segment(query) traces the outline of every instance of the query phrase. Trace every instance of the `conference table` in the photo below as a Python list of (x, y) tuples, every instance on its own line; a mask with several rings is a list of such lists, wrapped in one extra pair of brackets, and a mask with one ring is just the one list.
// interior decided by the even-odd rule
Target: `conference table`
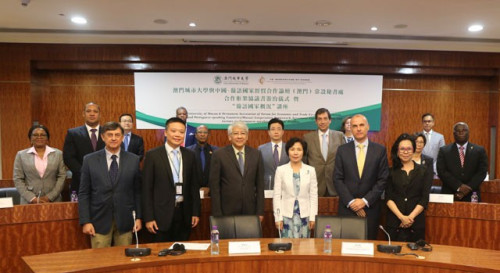
[[(376, 244), (387, 244), (383, 241), (367, 241), (334, 239), (332, 243), (333, 249), (331, 254), (323, 254), (323, 239), (283, 239), (283, 242), (293, 242), (292, 250), (279, 253), (268, 250), (267, 244), (271, 242), (279, 242), (279, 239), (260, 239), (260, 254), (228, 254), (228, 241), (250, 241), (259, 239), (241, 239), (237, 240), (220, 240), (220, 255), (211, 255), (209, 249), (200, 251), (188, 250), (185, 254), (178, 256), (167, 256), (159, 257), (158, 252), (162, 249), (170, 247), (172, 243), (161, 243), (141, 245), (152, 249), (152, 255), (143, 257), (138, 261), (132, 261), (131, 257), (125, 257), (124, 252), (125, 247), (118, 247), (62, 252), (22, 257), (24, 272), (48, 273), (69, 272), (138, 272), (142, 273), (157, 272), (189, 272), (193, 273), (230, 272), (244, 273), (269, 272), (277, 273), (308, 272), (326, 272), (330, 273), (341, 272), (369, 273), (384, 272), (404, 273), (423, 272), (429, 273), (436, 272), (500, 272), (500, 251), (438, 245), (433, 245), (432, 252), (425, 252), (421, 250), (412, 251), (404, 245), (402, 253), (412, 252), (425, 258), (421, 259), (411, 255), (403, 256), (377, 252)], [(341, 255), (341, 242), (373, 242), (375, 249), (374, 255)]]

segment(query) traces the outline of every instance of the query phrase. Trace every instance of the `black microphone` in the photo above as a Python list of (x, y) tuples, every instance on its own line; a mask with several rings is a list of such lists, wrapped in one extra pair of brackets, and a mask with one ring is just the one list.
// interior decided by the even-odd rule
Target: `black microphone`
[(133, 221), (134, 226), (133, 229), (135, 234), (136, 240), (136, 247), (134, 248), (126, 248), (125, 251), (125, 255), (128, 256), (134, 256), (132, 257), (141, 256), (149, 256), (151, 253), (151, 248), (139, 248), (139, 245), (137, 231), (135, 228), (136, 216), (136, 212), (134, 211), (136, 210), (132, 211), (132, 214), (134, 222)]
[(379, 228), (387, 235), (389, 242), (389, 244), (387, 245), (377, 245), (377, 249), (379, 252), (388, 253), (400, 253), (402, 248), (400, 245), (391, 245), (391, 241), (390, 236), (383, 227), (382, 225), (379, 225)]
[[(281, 230), (278, 228), (280, 242), (278, 243), (269, 243), (268, 245), (268, 249), (274, 251), (283, 251), (290, 250), (292, 246), (292, 243), (281, 243)], [(280, 218), (280, 211), (281, 210), (277, 209), (276, 214), (277, 214), (276, 216), (279, 220)]]

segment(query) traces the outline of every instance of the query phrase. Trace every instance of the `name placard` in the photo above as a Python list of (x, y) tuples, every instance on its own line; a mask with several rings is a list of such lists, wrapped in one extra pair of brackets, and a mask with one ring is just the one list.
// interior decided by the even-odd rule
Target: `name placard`
[(454, 198), (453, 194), (439, 194), (431, 193), (429, 196), (429, 202), (438, 203), (446, 203), (453, 204), (454, 200)]
[(12, 208), (13, 206), (13, 201), (12, 197), (3, 197), (5, 198), (0, 198), (0, 208)]
[(260, 241), (244, 241), (240, 242), (229, 242), (229, 248), (228, 250), (229, 254), (257, 254), (261, 253)]
[(342, 242), (342, 246), (341, 253), (344, 255), (369, 255), (373, 256), (374, 254), (374, 244), (372, 243), (349, 242)]

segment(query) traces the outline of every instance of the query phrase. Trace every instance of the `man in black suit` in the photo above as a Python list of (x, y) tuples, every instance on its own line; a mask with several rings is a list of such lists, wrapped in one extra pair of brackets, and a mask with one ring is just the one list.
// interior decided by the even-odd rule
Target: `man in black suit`
[(73, 191), (79, 192), (80, 176), (80, 172), (82, 165), (84, 156), (93, 152), (104, 148), (104, 143), (101, 137), (99, 122), (100, 120), (100, 106), (92, 102), (86, 104), (83, 112), (83, 116), (85, 120), (85, 125), (68, 130), (65, 140), (63, 150), (63, 159), (66, 166), (72, 171), (72, 179), (70, 188), (70, 192)]
[(238, 121), (231, 124), (228, 128), (228, 134), (231, 145), (226, 146), (215, 151), (212, 158), (209, 181), (210, 185), (212, 205), (212, 215), (216, 216), (229, 215), (259, 215), (261, 221), (263, 220), (264, 210), (264, 168), (261, 154), (258, 150), (246, 145), (248, 138), (248, 127), (244, 122)]
[(176, 116), (184, 121), (186, 125), (186, 131), (184, 140), (181, 146), (186, 147), (188, 147), (195, 144), (196, 142), (195, 136), (196, 132), (196, 128), (192, 126), (187, 123), (188, 115), (187, 109), (185, 107), (181, 106), (176, 109)]
[(148, 151), (146, 155), (143, 170), (143, 217), (147, 230), (154, 235), (154, 242), (177, 241), (185, 241), (189, 239), (191, 228), (196, 227), (199, 221), (200, 211), (199, 175), (196, 166), (194, 152), (181, 146), (183, 142), (186, 128), (183, 120), (175, 117), (166, 121), (165, 135), (167, 142), (163, 145)]
[(339, 147), (337, 152), (334, 171), (334, 184), (339, 197), (338, 215), (343, 216), (355, 216), (367, 218), (368, 232), (368, 239), (374, 240), (377, 236), (380, 214), (380, 197), (386, 186), (387, 179), (389, 174), (387, 157), (385, 147), (379, 144), (369, 141), (367, 136), (369, 129), (369, 125), (365, 116), (357, 114), (353, 116), (351, 120), (351, 129), (355, 140)]
[(141, 161), (142, 161), (144, 154), (144, 143), (142, 137), (132, 133), (134, 122), (132, 115), (127, 113), (123, 114), (119, 117), (119, 122), (124, 130), (124, 139), (122, 143), (122, 147), (125, 151), (133, 153), (139, 156)]
[(197, 167), (199, 172), (201, 176), (200, 189), (204, 192), (204, 196), (208, 196), (209, 192), (209, 184), (208, 186), (209, 178), (209, 174), (212, 154), (219, 147), (208, 144), (209, 130), (205, 125), (201, 125), (196, 128), (196, 137), (197, 143), (186, 148), (193, 150), (195, 153)]
[(443, 183), (441, 193), (446, 194), (454, 194), (456, 201), (471, 201), (472, 192), (476, 192), (480, 196), (480, 186), (486, 176), (488, 168), (488, 161), (485, 149), (481, 146), (468, 142), (469, 138), (469, 126), (463, 122), (457, 122), (453, 128), (455, 143), (450, 144), (440, 148), (438, 155), (437, 166), (438, 174)]
[[(126, 152), (120, 147), (123, 139), (123, 130), (117, 122), (109, 122), (102, 126), (102, 132), (101, 136), (106, 145), (103, 149), (85, 156), (81, 171), (81, 181), (78, 201), (80, 222), (84, 234), (92, 235), (91, 242), (92, 248), (110, 247), (112, 239), (115, 246), (122, 245), (130, 245), (132, 241), (132, 230), (136, 229), (137, 231), (141, 229), (141, 214), (139, 157), (131, 153)], [(134, 224), (133, 217), (137, 217)]]

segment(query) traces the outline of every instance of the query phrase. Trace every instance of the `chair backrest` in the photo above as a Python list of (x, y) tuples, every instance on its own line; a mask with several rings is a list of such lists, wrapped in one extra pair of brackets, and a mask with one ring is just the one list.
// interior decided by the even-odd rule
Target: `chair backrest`
[(210, 228), (215, 225), (218, 227), (219, 233), (219, 238), (222, 239), (250, 238), (262, 238), (262, 230), (260, 221), (258, 215), (236, 215), (234, 216), (210, 216)]
[(367, 240), (367, 219), (361, 217), (339, 216), (324, 216), (316, 215), (315, 232), (315, 238), (322, 238), (324, 229), (326, 225), (330, 225), (332, 229), (332, 234), (333, 238), (348, 239), (360, 239)]
[(0, 198), (3, 197), (12, 197), (14, 206), (15, 205), (19, 205), (20, 203), (20, 195), (16, 188), (14, 187), (9, 187), (7, 188), (0, 188)]

